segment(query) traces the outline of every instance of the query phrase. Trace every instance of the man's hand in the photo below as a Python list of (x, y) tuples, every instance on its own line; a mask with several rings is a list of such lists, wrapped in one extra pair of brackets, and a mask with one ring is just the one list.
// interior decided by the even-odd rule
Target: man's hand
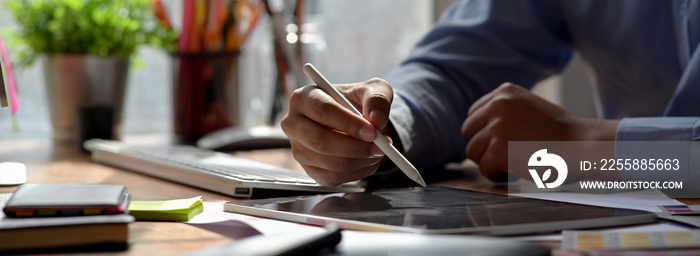
[(510, 83), (506, 83), (476, 101), (471, 107), (461, 129), (463, 137), (468, 141), (466, 151), (468, 158), (479, 164), (481, 173), (492, 180), (497, 181), (506, 181), (508, 172), (508, 141), (607, 141), (614, 140), (619, 121), (598, 119), (582, 117), (569, 112), (533, 94), (529, 91), (517, 85)]
[(293, 92), (289, 100), (289, 110), (286, 116), (282, 119), (281, 126), (291, 143), (293, 156), (301, 165), (309, 176), (324, 186), (331, 187), (347, 182), (357, 180), (371, 175), (377, 170), (384, 155), (382, 151), (372, 143), (376, 135), (375, 129), (382, 131), (386, 130), (391, 103), (393, 99), (393, 90), (389, 84), (381, 79), (375, 78), (361, 83), (342, 85), (334, 85), (359, 111), (363, 113), (363, 117), (358, 116), (341, 105), (315, 85), (306, 86)]

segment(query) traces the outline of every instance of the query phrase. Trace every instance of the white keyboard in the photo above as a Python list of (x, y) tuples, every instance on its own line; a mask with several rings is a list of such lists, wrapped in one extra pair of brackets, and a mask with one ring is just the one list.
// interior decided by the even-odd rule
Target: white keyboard
[(227, 154), (189, 146), (167, 146), (159, 147), (131, 146), (121, 142), (105, 140), (90, 140), (85, 143), (85, 147), (92, 152), (92, 157), (94, 161), (119, 167), (208, 190), (238, 197), (251, 197), (254, 188), (265, 189), (325, 192), (363, 192), (364, 188), (357, 183), (349, 183), (333, 188), (323, 187), (305, 174), (288, 169), (240, 158)]

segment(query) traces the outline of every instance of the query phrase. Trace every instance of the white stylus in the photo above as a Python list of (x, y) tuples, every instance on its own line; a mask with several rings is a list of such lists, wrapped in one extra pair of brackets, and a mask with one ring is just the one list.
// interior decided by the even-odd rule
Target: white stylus
[[(399, 152), (379, 130), (376, 130), (376, 136), (373, 142), (397, 165), (400, 170), (412, 180), (424, 187), (426, 186), (425, 182), (416, 168)], [(352, 111), (358, 116), (362, 117), (362, 114), (334, 87), (331, 84), (312, 64), (306, 63), (303, 68), (304, 73), (324, 91), (339, 103)]]

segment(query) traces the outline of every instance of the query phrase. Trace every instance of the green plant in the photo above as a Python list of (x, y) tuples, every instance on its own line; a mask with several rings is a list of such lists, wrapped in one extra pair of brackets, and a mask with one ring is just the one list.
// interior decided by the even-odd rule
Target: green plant
[(176, 47), (177, 34), (160, 23), (154, 14), (154, 10), (150, 0), (6, 0), (6, 6), (14, 15), (20, 28), (8, 31), (9, 40), (13, 46), (18, 46), (17, 56), (21, 64), (30, 65), (39, 54), (88, 54), (102, 56), (115, 56), (125, 58), (130, 56), (142, 45), (149, 45), (172, 52)]

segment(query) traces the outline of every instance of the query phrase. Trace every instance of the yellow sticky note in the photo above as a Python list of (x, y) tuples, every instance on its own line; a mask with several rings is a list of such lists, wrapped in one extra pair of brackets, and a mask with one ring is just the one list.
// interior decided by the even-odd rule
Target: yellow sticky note
[(694, 238), (693, 232), (668, 232), (664, 234), (666, 235), (666, 241), (669, 247), (697, 247), (698, 245)]
[(186, 199), (180, 199), (160, 201), (131, 201), (128, 208), (129, 210), (129, 214), (133, 216), (138, 220), (151, 220), (174, 221), (187, 221), (203, 211), (203, 204), (200, 196)]

